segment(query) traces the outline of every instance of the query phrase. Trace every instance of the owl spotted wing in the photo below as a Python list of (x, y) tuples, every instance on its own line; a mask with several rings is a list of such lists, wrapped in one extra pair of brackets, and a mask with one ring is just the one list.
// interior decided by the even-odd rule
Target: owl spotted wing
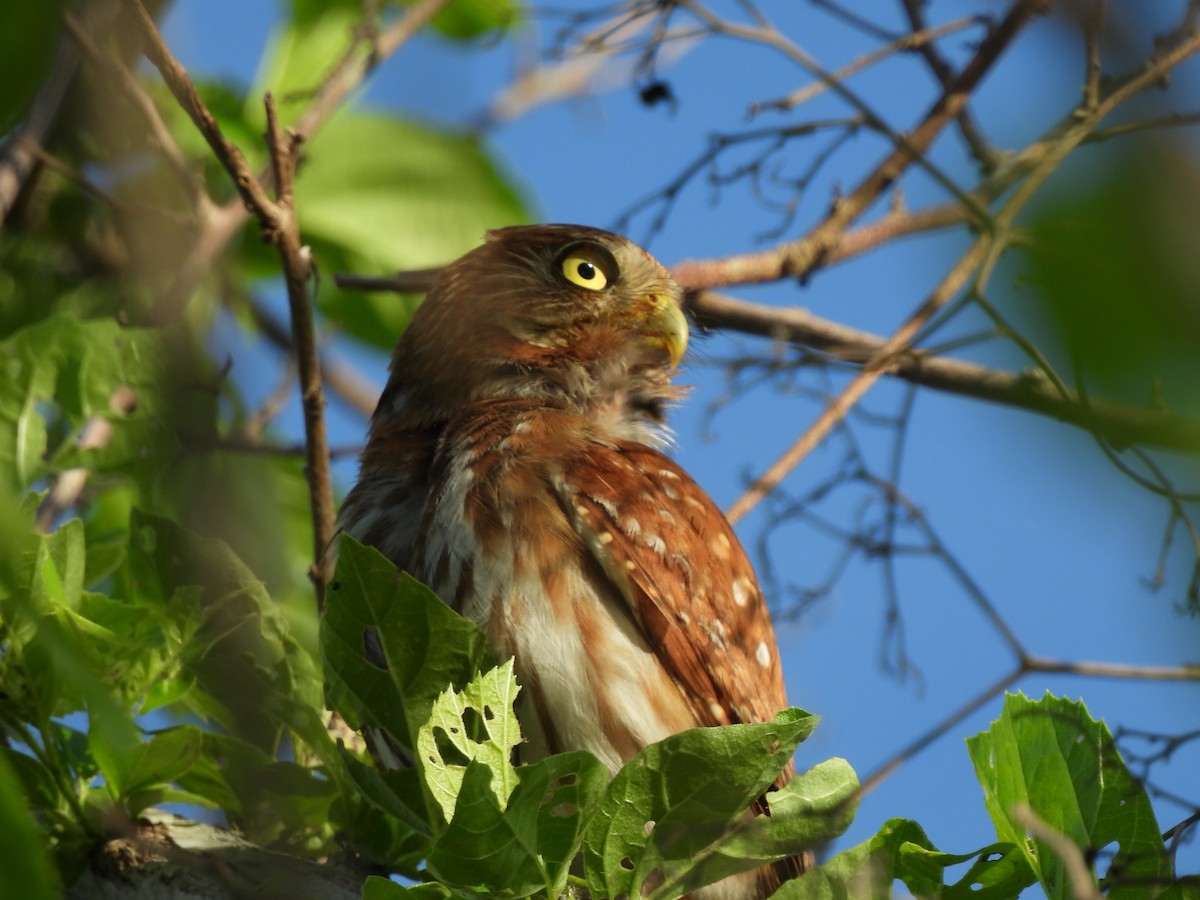
[(682, 468), (657, 450), (631, 441), (613, 445), (591, 444), (570, 461), (560, 490), (564, 504), (597, 561), (617, 587), (664, 667), (670, 672), (692, 704), (698, 722), (710, 725), (769, 720), (787, 703), (772, 625), (750, 562), (723, 514)]

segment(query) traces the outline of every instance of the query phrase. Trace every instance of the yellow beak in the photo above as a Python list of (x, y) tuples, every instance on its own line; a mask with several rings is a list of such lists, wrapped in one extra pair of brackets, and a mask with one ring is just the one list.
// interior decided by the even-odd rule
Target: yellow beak
[(689, 331), (685, 315), (671, 297), (655, 294), (647, 294), (638, 308), (636, 328), (650, 343), (666, 351), (672, 368), (676, 367), (682, 359), (686, 351)]

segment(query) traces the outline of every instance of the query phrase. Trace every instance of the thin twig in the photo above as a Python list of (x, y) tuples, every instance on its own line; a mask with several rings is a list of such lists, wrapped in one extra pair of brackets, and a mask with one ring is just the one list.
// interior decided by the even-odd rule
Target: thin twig
[(299, 227), (295, 213), (294, 178), (300, 139), (296, 132), (285, 138), (279, 124), (272, 96), (268, 93), (265, 98), (268, 146), (276, 188), (278, 217), (274, 223), (278, 229), (273, 240), (280, 254), (285, 275), (305, 426), (306, 466), (313, 526), (314, 560), (310, 573), (316, 593), (318, 609), (323, 608), (325, 587), (329, 574), (326, 564), (328, 547), (333, 538), (336, 513), (333, 495), (325, 417), (325, 403), (309, 289), (312, 266), (311, 251), (300, 243)]
[[(451, 0), (423, 0), (409, 8), (393, 23), (377, 35), (356, 38), (366, 42), (363, 53), (347, 53), (317, 90), (312, 101), (291, 128), (301, 139), (310, 140), (377, 66), (396, 52), (448, 4)], [(181, 266), (179, 274), (151, 315), (155, 321), (170, 321), (180, 315), (203, 278), (211, 271), (213, 262), (245, 224), (249, 214), (243, 203), (235, 198), (214, 213)], [(260, 174), (258, 181), (265, 185), (270, 177), (269, 167)]]
[[(899, 53), (911, 51), (920, 48), (940, 38), (986, 21), (981, 16), (969, 16), (939, 26), (915, 29), (912, 33), (900, 36), (881, 47), (856, 59), (831, 74), (837, 82), (842, 82), (875, 64)], [(753, 116), (767, 110), (789, 111), (830, 89), (827, 83), (820, 81), (814, 82), (784, 97), (774, 100), (752, 103), (749, 112)]]
[(139, 0), (125, 0), (125, 5), (131, 12), (143, 38), (146, 55), (159, 71), (172, 95), (200, 131), (221, 164), (232, 177), (236, 188), (245, 204), (265, 221), (272, 216), (273, 203), (239, 148), (226, 139), (215, 119), (201, 99), (185, 69), (173, 56), (163, 40), (153, 19)]
[[(956, 117), (959, 130), (971, 153), (985, 172), (992, 172), (998, 164), (997, 154), (983, 135), (965, 106)], [(915, 47), (944, 90), (953, 82), (954, 74), (952, 68), (931, 41), (922, 41)], [(925, 33), (929, 30), (924, 17), (924, 4), (919, 0), (903, 0), (902, 4), (914, 36)]]
[(1025, 673), (1036, 672), (1134, 680), (1169, 681), (1180, 681), (1195, 682), (1200, 681), (1200, 663), (1184, 664), (1176, 666), (1153, 666), (1087, 661), (1061, 661), (1028, 655), (1022, 664)]

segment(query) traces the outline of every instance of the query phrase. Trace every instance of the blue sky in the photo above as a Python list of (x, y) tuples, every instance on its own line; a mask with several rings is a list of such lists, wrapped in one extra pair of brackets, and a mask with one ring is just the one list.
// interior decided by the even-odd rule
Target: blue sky
[[(1156, 561), (1166, 509), (1116, 473), (1087, 435), (1026, 414), (924, 391), (917, 396), (900, 485), (1033, 654), (1057, 658), (1172, 665), (1200, 658), (1200, 622), (1171, 612), (1186, 580), (1187, 553), (1176, 547), (1167, 588), (1155, 595), (1143, 586)], [(857, 561), (827, 597), (798, 620), (779, 623), (790, 700), (824, 717), (815, 735), (799, 752), (800, 769), (832, 755), (847, 757), (862, 777), (1012, 667), (1012, 658), (943, 565), (919, 556), (896, 564), (907, 652), (922, 675), (901, 679), (880, 669), (885, 601), (879, 561)], [(747, 102), (786, 93), (806, 82), (794, 65), (735, 45), (694, 46), (666, 75), (678, 95), (678, 109), (645, 108), (627, 86), (547, 107), (491, 133), (488, 144), (542, 219), (610, 226), (633, 202), (658, 189), (701, 151), (708, 132), (742, 129)], [(724, 507), (737, 497), (747, 475), (760, 472), (820, 411), (813, 400), (760, 387), (705, 425), (705, 409), (727, 389), (715, 361), (740, 352), (762, 352), (760, 340), (719, 335), (697, 342), (681, 379), (696, 388), (674, 418), (680, 460)], [(982, 729), (1001, 711), (998, 697), (904, 767), (865, 800), (843, 847), (871, 835), (887, 817), (919, 820), (941, 850), (964, 853), (995, 840), (962, 740)], [(804, 289), (790, 283), (737, 292), (746, 299), (802, 307), (852, 325), (885, 334), (914, 309), (968, 241), (956, 233), (904, 242), (816, 277)], [(434, 39), (418, 41), (381, 69), (360, 101), (455, 129), (472, 120), (512, 72), (511, 44), (471, 52)], [(1040, 21), (984, 85), (977, 102), (988, 135), (1001, 146), (1017, 148), (1045, 130), (1075, 101), (1083, 65), (1062, 44), (1059, 24)], [(181, 0), (167, 19), (167, 38), (196, 71), (249, 81), (277, 8), (273, 3)], [(727, 189), (713, 205), (711, 190), (700, 181), (686, 192), (649, 248), (665, 263), (756, 248), (754, 237), (779, 222), (738, 188)], [(1085, 700), (1093, 716), (1130, 727), (1179, 733), (1196, 727), (1200, 687), (1054, 676), (1026, 678), (1018, 687), (1033, 697), (1047, 691)], [(781, 5), (779, 24), (832, 69), (871, 47), (864, 38), (804, 4)], [(832, 544), (798, 524), (775, 529), (766, 546), (780, 584), (812, 584), (832, 565)], [(911, 125), (934, 97), (928, 79), (894, 76), (909, 69), (870, 72), (850, 83), (899, 129)], [(878, 138), (854, 140), (813, 190), (785, 237), (795, 237), (822, 214), (835, 182), (846, 189), (885, 153)], [(1153, 774), (1159, 785), (1200, 803), (1200, 749), (1194, 744)], [(991, 299), (1022, 320), (1037, 298), (1019, 285), (1020, 259), (1002, 266), (992, 284)], [(794, 473), (785, 486), (798, 494), (841, 459), (843, 439), (835, 435)], [(892, 448), (885, 432), (858, 424), (854, 432), (872, 466), (885, 472)], [(916, 173), (904, 182), (911, 207), (946, 199), (928, 177)], [(332, 443), (355, 443), (366, 427), (356, 416), (334, 409)], [(865, 400), (868, 410), (894, 415), (904, 390), (882, 383)], [(937, 144), (933, 157), (965, 185), (972, 175), (950, 142)], [(996, 345), (972, 352), (973, 358), (996, 365), (1023, 366), (1012, 348)], [(761, 509), (738, 527), (752, 553), (768, 519)], [(385, 359), (356, 354), (370, 378), (383, 385)], [(848, 522), (862, 495), (834, 501), (829, 514)], [(845, 115), (845, 108), (826, 95), (805, 116)], [(877, 1), (859, 6), (891, 24), (896, 3)], [(1160, 825), (1168, 828), (1188, 812), (1159, 802)], [(1173, 88), (1198, 96), (1194, 61)], [(1200, 869), (1196, 841), (1179, 856), (1185, 872)], [(648, 219), (635, 219), (629, 236), (643, 238)], [(339, 468), (342, 490), (353, 476), (352, 462)], [(964, 39), (946, 45), (959, 54), (969, 49)], [(931, 19), (942, 17), (944, 4), (931, 4)]]

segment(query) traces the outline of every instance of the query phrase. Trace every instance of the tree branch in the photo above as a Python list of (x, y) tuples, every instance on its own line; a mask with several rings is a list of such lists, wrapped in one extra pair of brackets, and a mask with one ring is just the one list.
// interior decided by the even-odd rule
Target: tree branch
[[(908, 349), (894, 356), (888, 374), (925, 387), (1038, 413), (1095, 433), (1116, 446), (1145, 445), (1193, 453), (1200, 452), (1200, 421), (1180, 416), (1166, 409), (1136, 407), (1098, 399), (1084, 399), (1075, 391), (1062, 392), (1034, 370), (1025, 374), (1008, 372), (952, 358), (929, 355), (918, 349)], [(700, 323), (709, 327), (762, 336), (824, 351), (839, 360), (860, 365), (880, 353), (885, 343), (882, 337), (821, 318), (802, 308), (775, 308), (708, 291), (694, 293), (688, 306)]]
[(298, 365), (306, 440), (306, 458), (314, 538), (314, 561), (310, 570), (319, 609), (323, 604), (326, 575), (323, 562), (332, 537), (335, 516), (324, 410), (325, 406), (308, 285), (312, 269), (311, 252), (301, 244), (298, 224), (295, 213), (293, 184), (299, 135), (284, 139), (270, 94), (265, 99), (268, 128), (266, 136), (277, 199), (273, 201), (239, 149), (224, 137), (216, 121), (198, 95), (185, 69), (172, 55), (140, 0), (126, 0), (136, 19), (147, 54), (162, 75), (170, 91), (195, 124), (233, 180), (241, 197), (259, 219), (264, 239), (275, 246), (280, 257), (288, 295), (294, 347)]

